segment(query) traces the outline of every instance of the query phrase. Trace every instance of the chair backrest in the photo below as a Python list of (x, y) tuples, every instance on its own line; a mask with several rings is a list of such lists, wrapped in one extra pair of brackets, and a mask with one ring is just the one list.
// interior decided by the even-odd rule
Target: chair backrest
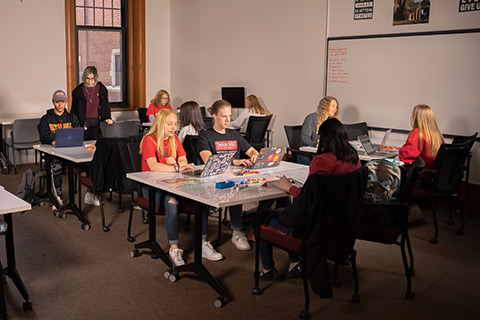
[(456, 176), (457, 181), (461, 181), (463, 179), (464, 175), (464, 171), (466, 171), (467, 176), (466, 177), (466, 182), (468, 183), (469, 178), (470, 164), (471, 150), (475, 142), (476, 137), (478, 136), (478, 132), (476, 132), (476, 133), (470, 136), (455, 136), (453, 140), (452, 139), (452, 144), (457, 144), (467, 142), (469, 142), (469, 146), (468, 150), (465, 155), (465, 160), (464, 158), (462, 162), (462, 167), (458, 172), (457, 178)]
[(358, 136), (367, 134), (368, 136), (368, 128), (366, 122), (359, 122), (361, 123), (347, 124), (344, 123), (343, 125), (347, 133), (349, 141), (353, 140), (357, 140)]
[(140, 144), (138, 143), (132, 142), (127, 144), (128, 152), (135, 172), (140, 172), (142, 171), (141, 166), (141, 154), (139, 154), (139, 148)]
[(204, 116), (203, 119), (205, 126), (206, 129), (212, 128), (213, 127), (214, 121), (213, 117)]
[(198, 139), (198, 135), (186, 135), (183, 144), (183, 146), (185, 150), (188, 163), (193, 163), (196, 165), (200, 165), (204, 163), (199, 155), (199, 154), (197, 146)]
[(141, 123), (145, 123), (148, 122), (148, 118), (146, 114), (147, 112), (147, 108), (143, 107), (137, 109), (139, 119)]
[(115, 121), (113, 124), (109, 125), (104, 122), (100, 124), (102, 135), (103, 137), (112, 138), (124, 138), (138, 135), (140, 131), (140, 128), (138, 120), (126, 120), (122, 121)]
[(413, 161), (408, 171), (405, 175), (402, 175), (402, 179), (401, 183), (400, 190), (398, 197), (399, 202), (407, 202), (413, 189), (420, 172), (424, 170), (425, 163), (423, 159), (419, 156)]
[(467, 142), (456, 144), (442, 144), (440, 147), (435, 160), (435, 170), (433, 180), (433, 189), (436, 194), (446, 194), (451, 193), (457, 181), (456, 177), (461, 165), (463, 164), (468, 153), (469, 152), (470, 142), (466, 141)]
[(284, 128), (289, 146), (292, 149), (299, 149), (302, 144), (301, 143), (301, 135), (302, 125), (288, 126), (285, 125)]
[(200, 109), (202, 117), (206, 117), (207, 116), (206, 111), (206, 110), (205, 106), (201, 106)]
[(265, 136), (270, 122), (272, 118), (272, 115), (268, 115), (266, 116), (250, 116), (248, 122), (246, 132), (246, 139), (256, 150), (260, 150), (260, 149), (265, 147)]
[(40, 143), (40, 138), (39, 133), (37, 129), (38, 125), (40, 122), (40, 118), (35, 118), (33, 119), (18, 119), (14, 120), (12, 130), (12, 144), (29, 143)]

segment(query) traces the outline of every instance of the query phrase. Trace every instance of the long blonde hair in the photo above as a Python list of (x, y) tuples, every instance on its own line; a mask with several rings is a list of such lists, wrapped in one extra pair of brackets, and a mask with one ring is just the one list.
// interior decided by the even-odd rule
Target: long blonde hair
[[(168, 116), (172, 114), (177, 118), (176, 113), (169, 109), (163, 109), (158, 112), (152, 125), (149, 131), (142, 140), (147, 138), (152, 140), (155, 138), (152, 136), (156, 136), (156, 141), (155, 141), (157, 149), (163, 158), (164, 153), (164, 149), (163, 142), (165, 138), (165, 124)], [(176, 158), (176, 154), (177, 148), (175, 135), (168, 138), (168, 147), (170, 151), (170, 155), (174, 158)], [(142, 153), (142, 142), (140, 145), (140, 153)]]
[(424, 104), (420, 104), (415, 106), (412, 112), (410, 120), (412, 128), (419, 128), (419, 143), (418, 143), (420, 151), (424, 150), (423, 149), (423, 140), (425, 140), (430, 148), (430, 152), (435, 158), (441, 144), (445, 143), (444, 138), (441, 133), (436, 122), (433, 110), (430, 106)]
[(261, 104), (256, 96), (252, 94), (252, 95), (247, 96), (245, 106), (250, 112), (255, 114), (266, 115), (268, 114)]
[(325, 120), (329, 118), (329, 113), (328, 113), (331, 102), (334, 101), (337, 103), (337, 108), (335, 114), (333, 118), (339, 119), (339, 104), (337, 99), (331, 96), (326, 96), (320, 100), (317, 109), (316, 113), (317, 117), (317, 133), (319, 127)]

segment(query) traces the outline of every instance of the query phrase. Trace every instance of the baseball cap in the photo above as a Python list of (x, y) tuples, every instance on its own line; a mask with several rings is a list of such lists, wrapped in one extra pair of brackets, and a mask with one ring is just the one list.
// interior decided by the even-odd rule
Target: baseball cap
[(57, 90), (53, 93), (52, 100), (56, 102), (59, 101), (67, 101), (67, 97), (64, 91), (61, 90)]

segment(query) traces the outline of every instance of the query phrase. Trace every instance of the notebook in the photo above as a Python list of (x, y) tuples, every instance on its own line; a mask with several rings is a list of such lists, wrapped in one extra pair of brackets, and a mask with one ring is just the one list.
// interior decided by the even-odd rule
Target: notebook
[(62, 147), (73, 147), (82, 146), (84, 141), (84, 133), (85, 131), (83, 127), (76, 128), (62, 128), (55, 131), (55, 148)]
[(195, 170), (194, 172), (189, 172), (184, 174), (200, 177), (204, 177), (221, 174), (227, 170), (231, 163), (234, 155), (237, 151), (228, 151), (230, 152), (219, 153), (211, 155), (202, 169)]
[(286, 151), (286, 147), (273, 147), (269, 148), (262, 148), (258, 155), (257, 161), (252, 166), (246, 167), (249, 169), (258, 169), (274, 167), (279, 165)]
[(370, 156), (378, 156), (389, 157), (398, 155), (398, 150), (392, 151), (394, 150), (388, 151), (384, 151), (377, 149), (375, 149), (373, 145), (368, 136), (369, 135), (364, 135), (357, 137), (360, 142), (366, 154)]

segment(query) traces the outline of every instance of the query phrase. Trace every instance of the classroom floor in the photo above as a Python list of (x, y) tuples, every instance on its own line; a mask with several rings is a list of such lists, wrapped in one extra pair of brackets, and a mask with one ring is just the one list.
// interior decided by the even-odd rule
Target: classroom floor
[[(134, 244), (127, 242), (126, 230), (129, 210), (118, 214), (118, 196), (114, 194), (113, 203), (105, 202), (106, 219), (112, 230), (107, 233), (102, 232), (99, 208), (83, 205), (92, 226), (87, 232), (80, 228), (81, 224), (73, 214), (62, 220), (53, 216), (50, 206), (36, 207), (23, 214), (15, 213), (13, 219), (14, 223), (17, 267), (27, 287), (33, 302), (33, 311), (22, 311), (22, 298), (9, 278), (4, 286), (9, 319), (253, 319), (296, 319), (303, 306), (303, 287), (300, 279), (262, 283), (263, 296), (252, 296), (254, 261), (254, 251), (238, 251), (230, 241), (231, 231), (226, 225), (222, 231), (222, 244), (217, 248), (226, 258), (221, 262), (205, 261), (205, 265), (227, 291), (227, 305), (218, 309), (213, 304), (216, 294), (211, 288), (191, 274), (183, 274), (179, 281), (172, 283), (163, 277), (166, 266), (159, 260), (153, 260), (147, 254), (133, 259), (130, 254)], [(350, 303), (353, 287), (350, 267), (340, 268), (339, 277), (344, 286), (334, 290), (335, 299), (323, 300), (316, 295), (311, 295), (311, 319), (479, 319), (480, 273), (480, 216), (466, 219), (465, 236), (455, 235), (456, 227), (445, 224), (446, 214), (440, 214), (440, 231), (438, 245), (432, 245), (428, 242), (434, 230), (431, 217), (427, 211), (427, 218), (410, 226), (410, 232), (415, 258), (416, 273), (413, 279), (413, 290), (417, 294), (414, 301), (404, 300), (406, 285), (399, 248), (360, 241), (356, 244), (361, 300), (360, 304)], [(193, 259), (192, 233), (183, 232), (185, 215), (180, 215), (180, 240), (187, 262)], [(21, 166), (18, 175), (0, 175), (0, 184), (15, 194), (25, 166)], [(148, 226), (141, 222), (140, 211), (135, 211), (133, 231), (138, 243), (148, 238)], [(287, 267), (287, 257), (283, 251), (274, 251), (278, 269), (283, 272)], [(163, 248), (167, 248), (162, 216), (157, 223), (158, 241)], [(215, 239), (217, 220), (211, 217), (209, 239)], [(125, 195), (123, 205), (129, 209), (129, 197)], [(5, 251), (1, 249), (0, 258), (6, 264)], [(0, 237), (0, 248), (4, 248), (4, 238)]]

